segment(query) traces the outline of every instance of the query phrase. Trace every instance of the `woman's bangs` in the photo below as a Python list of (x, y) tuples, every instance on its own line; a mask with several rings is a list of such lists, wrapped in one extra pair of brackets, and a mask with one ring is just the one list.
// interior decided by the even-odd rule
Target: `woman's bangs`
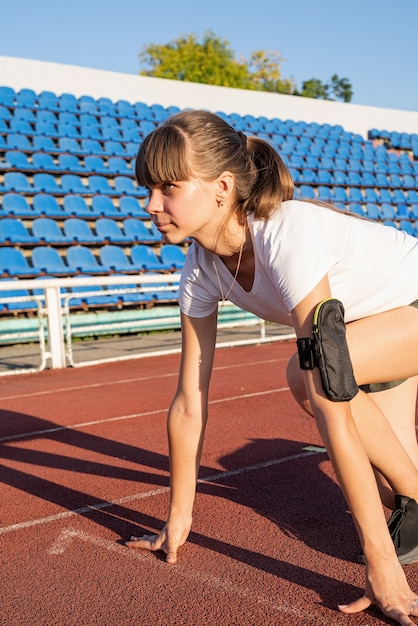
[(144, 186), (149, 188), (155, 185), (167, 182), (182, 181), (188, 180), (191, 176), (191, 172), (186, 155), (185, 137), (174, 127), (166, 126), (157, 129), (145, 138), (139, 149), (136, 161), (136, 177), (139, 185)]

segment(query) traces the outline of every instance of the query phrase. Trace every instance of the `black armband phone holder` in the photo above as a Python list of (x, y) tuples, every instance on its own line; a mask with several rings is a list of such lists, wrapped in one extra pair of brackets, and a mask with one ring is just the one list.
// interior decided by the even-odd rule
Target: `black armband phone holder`
[(297, 343), (300, 365), (303, 370), (312, 369), (317, 366), (320, 371), (322, 385), (328, 399), (338, 402), (353, 400), (359, 389), (355, 380), (350, 356), (346, 338), (343, 304), (338, 299), (330, 298), (319, 303), (314, 312), (313, 327), (313, 337), (297, 339)]

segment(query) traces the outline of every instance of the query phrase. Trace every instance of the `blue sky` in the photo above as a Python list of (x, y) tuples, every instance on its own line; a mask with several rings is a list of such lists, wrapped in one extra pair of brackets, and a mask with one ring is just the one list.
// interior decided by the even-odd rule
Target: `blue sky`
[(298, 86), (313, 77), (325, 82), (335, 73), (350, 80), (354, 92), (353, 103), (373, 106), (418, 111), (417, 48), (418, 0), (275, 0), (211, 0), (204, 2), (193, 0), (71, 0), (21, 0), (2, 4), (1, 19), (0, 55), (20, 57), (83, 66), (137, 75), (140, 69), (138, 56), (143, 47), (151, 43), (164, 44), (181, 36), (192, 33), (199, 37), (208, 30), (227, 40), (237, 56), (248, 57), (253, 50), (278, 50), (284, 59), (282, 66), (283, 78), (293, 77)]

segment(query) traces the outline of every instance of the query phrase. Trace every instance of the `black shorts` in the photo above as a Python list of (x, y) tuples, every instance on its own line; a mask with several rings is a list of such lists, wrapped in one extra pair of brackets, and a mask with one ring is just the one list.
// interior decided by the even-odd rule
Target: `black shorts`
[[(380, 383), (374, 383), (362, 385), (359, 386), (360, 389), (367, 393), (373, 393), (390, 389), (398, 386), (408, 379), (400, 379), (392, 381)], [(418, 308), (418, 299), (409, 305)]]

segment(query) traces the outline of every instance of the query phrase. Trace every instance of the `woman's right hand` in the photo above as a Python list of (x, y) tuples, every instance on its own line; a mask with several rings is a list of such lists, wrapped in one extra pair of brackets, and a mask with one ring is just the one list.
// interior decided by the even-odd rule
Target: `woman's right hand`
[(145, 535), (141, 537), (131, 537), (131, 540), (124, 544), (129, 547), (151, 551), (163, 551), (166, 555), (166, 562), (170, 564), (175, 564), (177, 560), (177, 554), (178, 550), (186, 541), (191, 529), (191, 523), (187, 524), (174, 524), (168, 521), (160, 533), (156, 535)]

